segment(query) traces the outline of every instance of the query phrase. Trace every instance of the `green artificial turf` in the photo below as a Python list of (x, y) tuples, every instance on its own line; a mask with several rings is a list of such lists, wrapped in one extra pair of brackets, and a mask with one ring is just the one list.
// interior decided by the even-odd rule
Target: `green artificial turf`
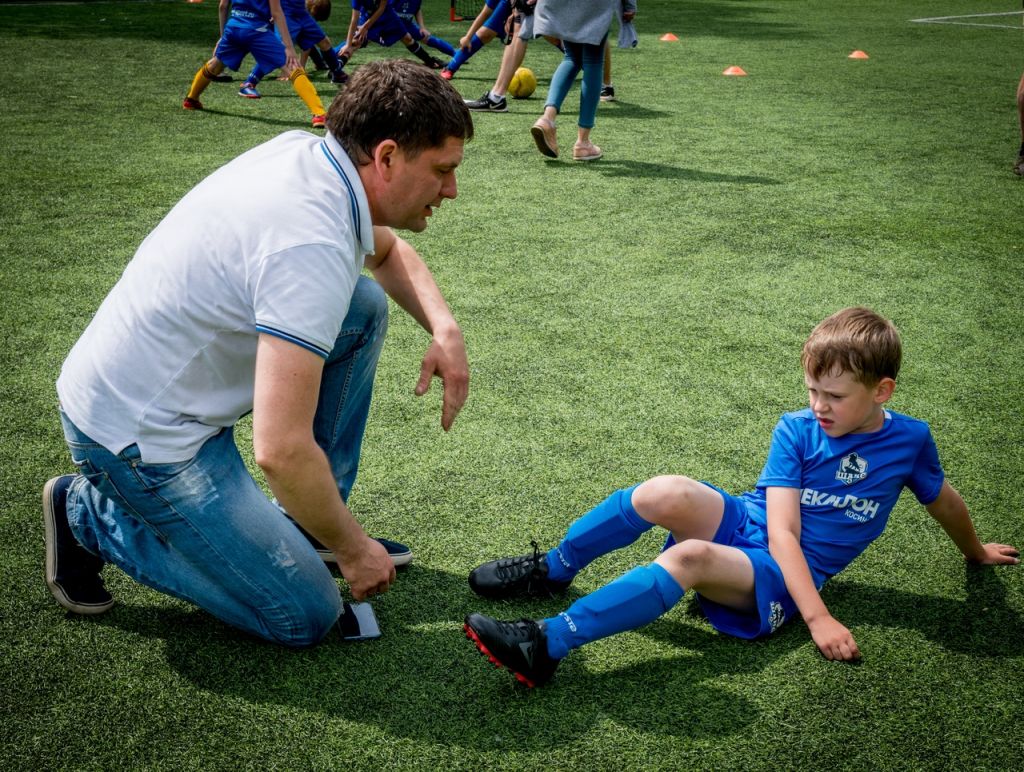
[[(1020, 10), (1013, 0), (864, 0), (854, 3), (795, 0), (642, 0), (637, 21), (640, 46), (613, 54), (617, 102), (601, 105), (593, 135), (606, 157), (590, 165), (542, 159), (529, 135), (560, 54), (545, 42), (532, 43), (526, 62), (541, 83), (533, 99), (512, 101), (510, 114), (480, 114), (459, 175), (459, 197), (437, 210), (426, 232), (407, 235), (431, 266), (466, 334), (472, 369), (471, 397), (450, 434), (441, 432), (439, 387), (420, 400), (411, 395), (427, 339), (410, 319), (395, 311), (380, 370), (353, 508), (369, 531), (412, 544), (417, 560), (375, 606), (384, 634), (379, 641), (288, 651), (254, 640), (109, 568), (104, 575), (119, 604), (101, 619), (70, 618), (54, 603), (43, 582), (40, 487), (71, 464), (60, 433), (53, 385), (64, 357), (144, 236), (194, 183), (237, 154), (285, 130), (306, 128), (309, 116), (288, 85), (268, 78), (258, 103), (236, 97), (239, 80), (207, 89), (204, 113), (183, 112), (180, 99), (217, 38), (217, 4), (176, 2), (0, 5), (0, 55), (5, 81), (0, 123), (0, 315), (3, 398), (0, 402), (0, 768), (303, 769), (1008, 768), (1024, 753), (1024, 575), (1020, 568), (972, 569), (909, 493), (898, 504), (885, 535), (822, 592), (825, 602), (855, 636), (865, 656), (859, 667), (824, 661), (799, 620), (764, 642), (744, 642), (714, 633), (690, 597), (645, 629), (595, 643), (570, 657), (547, 688), (528, 692), (488, 665), (461, 633), (463, 615), (475, 609), (510, 618), (552, 615), (561, 601), (485, 602), (471, 595), (465, 575), (483, 560), (553, 544), (572, 520), (612, 490), (663, 473), (683, 473), (740, 492), (754, 485), (778, 414), (804, 405), (798, 348), (815, 322), (845, 305), (866, 304), (894, 319), (904, 335), (905, 363), (892, 408), (931, 422), (949, 479), (966, 496), (983, 540), (1024, 544), (1020, 490), (1024, 461), (1021, 401), (1024, 182), (1009, 171), (1019, 143), (1014, 94), (1022, 64), (1021, 16), (984, 18), (1000, 28), (910, 23), (913, 18)], [(654, 532), (586, 569), (573, 592), (588, 592), (655, 554), (662, 536)], [(502, 50), (496, 42), (479, 53), (452, 83), (469, 99), (492, 83)], [(455, 42), (468, 25), (448, 23), (445, 0), (425, 0), (431, 31)], [(579, 97), (572, 91), (560, 121), (560, 143), (570, 151)], [(350, 11), (338, 1), (327, 32), (340, 40)], [(372, 47), (351, 63), (407, 53)], [(732, 64), (749, 76), (723, 77)]]

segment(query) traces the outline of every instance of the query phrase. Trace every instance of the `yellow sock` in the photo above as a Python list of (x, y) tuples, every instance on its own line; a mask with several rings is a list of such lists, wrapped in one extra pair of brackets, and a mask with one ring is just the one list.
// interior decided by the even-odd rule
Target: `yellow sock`
[(187, 96), (190, 98), (197, 99), (212, 81), (214, 74), (210, 71), (205, 63), (196, 74), (193, 80)]
[(305, 71), (300, 67), (293, 71), (289, 78), (294, 89), (309, 109), (314, 116), (324, 114), (325, 110), (316, 90), (315, 87), (309, 79)]

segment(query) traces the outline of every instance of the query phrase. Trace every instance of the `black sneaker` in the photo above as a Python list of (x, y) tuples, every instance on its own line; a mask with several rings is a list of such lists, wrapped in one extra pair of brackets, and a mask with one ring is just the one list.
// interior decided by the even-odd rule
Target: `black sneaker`
[[(376, 538), (375, 540), (384, 546), (396, 567), (402, 567), (412, 562), (414, 555), (408, 546), (388, 539)], [(311, 544), (324, 562), (330, 564), (338, 564), (335, 554), (293, 520), (292, 522)]]
[(74, 475), (64, 475), (50, 479), (45, 485), (43, 491), (43, 514), (45, 541), (45, 574), (47, 586), (59, 604), (67, 610), (80, 614), (101, 614), (113, 606), (114, 600), (105, 587), (100, 574), (104, 561), (81, 546), (76, 539), (68, 523), (66, 505), (68, 488), (74, 479)]
[(475, 568), (469, 575), (469, 583), (472, 590), (479, 595), (488, 598), (502, 599), (527, 596), (546, 597), (563, 592), (568, 588), (570, 582), (558, 582), (547, 579), (548, 567), (545, 555), (540, 553), (536, 542), (531, 542), (534, 550), (532, 554), (492, 561)]
[(615, 101), (615, 93), (614, 88), (611, 84), (606, 86), (603, 86), (600, 92), (600, 100), (606, 102)]
[(547, 641), (543, 623), (527, 619), (514, 622), (505, 622), (477, 613), (471, 613), (465, 618), (464, 629), (467, 636), (492, 663), (499, 667), (505, 667), (522, 683), (531, 688), (545, 684), (551, 679), (559, 663), (548, 654)]
[(1014, 173), (1020, 176), (1024, 176), (1024, 153), (1021, 153), (1018, 157), (1014, 165), (1013, 169)]
[(467, 108), (471, 111), (508, 112), (507, 99), (503, 96), (496, 103), (490, 99), (490, 92), (488, 91), (480, 99), (474, 100), (464, 100)]

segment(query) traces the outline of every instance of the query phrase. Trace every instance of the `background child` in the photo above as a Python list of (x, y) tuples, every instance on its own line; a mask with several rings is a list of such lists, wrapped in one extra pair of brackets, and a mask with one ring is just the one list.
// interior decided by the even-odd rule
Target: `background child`
[(868, 309), (850, 307), (818, 324), (803, 347), (802, 360), (811, 407), (782, 416), (774, 431), (768, 457), (755, 489), (736, 497), (710, 485), (679, 476), (663, 476), (617, 492), (574, 523), (554, 550), (485, 563), (470, 574), (470, 586), (481, 596), (497, 598), (548, 594), (566, 589), (576, 573), (600, 555), (629, 544), (656, 524), (672, 531), (657, 561), (637, 568), (579, 600), (557, 616), (539, 621), (502, 622), (476, 612), (466, 617), (465, 632), (484, 653), (530, 687), (549, 681), (561, 659), (584, 643), (647, 624), (671, 608), (689, 588), (695, 591), (710, 622), (717, 630), (746, 639), (769, 635), (799, 611), (822, 655), (833, 660), (854, 660), (861, 655), (851, 632), (830, 614), (818, 593), (827, 580), (842, 570), (880, 535), (903, 488), (909, 488), (969, 561), (984, 564), (1017, 564), (1019, 552), (1010, 545), (980, 543), (961, 495), (946, 481), (928, 424), (883, 408), (892, 395), (901, 361), (901, 339), (892, 324)]
[[(333, 82), (340, 84), (347, 79), (329, 38), (311, 12), (307, 0), (280, 0), (291, 39), (302, 53), (303, 65), (306, 51), (317, 50)], [(268, 72), (257, 62), (239, 91), (239, 96), (258, 100), (261, 96), (255, 87)], [(329, 2), (318, 7), (326, 9), (327, 16), (330, 12)], [(275, 34), (280, 38), (280, 33), (275, 26)]]
[(500, 36), (505, 42), (512, 42), (512, 10), (510, 0), (485, 0), (484, 4), (465, 35), (460, 40), (459, 49), (440, 73), (443, 78), (449, 81), (463, 64), (485, 45)]
[[(181, 104), (185, 110), (202, 110), (203, 106), (199, 98), (215, 77), (221, 74), (225, 67), (237, 71), (246, 54), (252, 54), (258, 66), (268, 72), (280, 67), (312, 114), (312, 126), (323, 129), (325, 122), (325, 110), (315, 88), (298, 61), (279, 0), (220, 0), (219, 7), (221, 35), (212, 58), (203, 65), (194, 77), (188, 93)], [(271, 29), (271, 20), (278, 34)]]
[(390, 6), (389, 0), (352, 0), (352, 15), (345, 43), (338, 50), (338, 55), (342, 65), (346, 64), (355, 52), (371, 41), (383, 47), (389, 47), (400, 41), (405, 45), (407, 49), (428, 66), (434, 69), (442, 69), (444, 63), (428, 54), (412, 36), (403, 22)]
[(451, 44), (446, 41), (431, 34), (425, 23), (422, 10), (422, 0), (392, 0), (392, 7), (396, 13), (404, 22), (408, 32), (412, 35), (414, 40), (424, 42), (426, 45), (441, 51), (450, 57), (454, 55), (455, 51)]

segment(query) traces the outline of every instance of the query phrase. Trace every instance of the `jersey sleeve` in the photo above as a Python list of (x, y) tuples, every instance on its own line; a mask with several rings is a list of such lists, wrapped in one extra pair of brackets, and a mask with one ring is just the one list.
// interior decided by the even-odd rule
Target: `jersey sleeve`
[(941, 465), (936, 445), (929, 429), (926, 428), (924, 439), (907, 481), (906, 485), (922, 505), (927, 505), (933, 502), (938, 497), (945, 479), (944, 471)]
[(344, 258), (337, 246), (314, 244), (291, 248), (267, 256), (258, 266), (257, 273), (250, 282), (257, 331), (290, 341), (326, 359), (333, 347), (347, 313), (358, 275), (358, 268)]
[(802, 461), (803, 455), (799, 435), (795, 432), (792, 424), (783, 417), (774, 428), (767, 459), (757, 483), (757, 488), (777, 487), (800, 488), (802, 480)]

